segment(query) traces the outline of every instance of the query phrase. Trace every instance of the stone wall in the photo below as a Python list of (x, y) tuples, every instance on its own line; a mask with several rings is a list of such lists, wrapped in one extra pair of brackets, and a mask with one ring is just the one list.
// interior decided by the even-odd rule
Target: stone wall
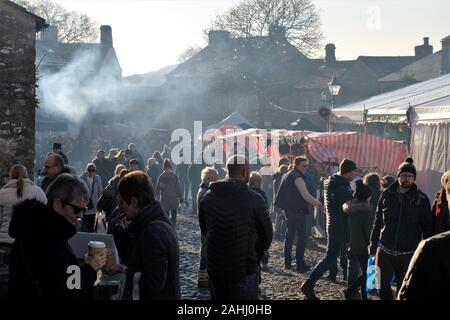
[(30, 178), (33, 178), (34, 170), (35, 121), (35, 49), (36, 23), (30, 16), (18, 9), (0, 2), (0, 175), (8, 174), (9, 168), (14, 164), (22, 164), (27, 167)]

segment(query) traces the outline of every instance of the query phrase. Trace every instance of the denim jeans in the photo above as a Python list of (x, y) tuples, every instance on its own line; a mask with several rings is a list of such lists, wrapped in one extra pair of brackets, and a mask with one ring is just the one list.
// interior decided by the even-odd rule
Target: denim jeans
[(292, 260), (292, 249), (293, 239), (297, 233), (296, 254), (296, 259), (297, 267), (303, 266), (305, 264), (304, 259), (304, 254), (306, 245), (307, 237), (306, 229), (307, 227), (307, 214), (296, 213), (290, 212), (286, 212), (287, 222), (287, 230), (286, 237), (284, 245), (284, 249), (285, 263), (291, 264)]
[(275, 209), (276, 216), (275, 223), (275, 227), (274, 238), (278, 240), (283, 240), (285, 239), (286, 231), (286, 219), (285, 215), (283, 211), (279, 209)]
[(342, 246), (344, 246), (344, 240), (338, 239), (328, 238), (327, 243), (327, 247), (325, 257), (316, 265), (314, 269), (311, 273), (308, 280), (314, 284), (322, 277), (325, 272), (331, 268), (337, 261), (338, 256), (340, 255)]
[(399, 291), (408, 268), (410, 261), (412, 257), (412, 254), (393, 256), (388, 254), (382, 250), (379, 249), (377, 254), (378, 256), (378, 265), (380, 269), (381, 277), (381, 285), (380, 296), (381, 300), (395, 300), (391, 287), (391, 283), (392, 275), (395, 274), (395, 276), (397, 287), (397, 293)]
[(245, 277), (235, 281), (230, 281), (230, 279), (219, 277), (209, 274), (208, 273), (208, 278), (210, 290), (211, 300), (258, 300), (258, 278), (257, 274), (254, 274), (246, 276)]

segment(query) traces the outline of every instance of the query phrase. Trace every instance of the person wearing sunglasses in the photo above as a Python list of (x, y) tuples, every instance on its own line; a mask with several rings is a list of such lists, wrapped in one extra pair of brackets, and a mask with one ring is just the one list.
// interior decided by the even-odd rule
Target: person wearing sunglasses
[(103, 190), (102, 181), (99, 175), (96, 174), (96, 165), (93, 163), (89, 163), (86, 168), (86, 172), (81, 176), (81, 180), (85, 182), (88, 188), (89, 192), (89, 198), (87, 206), (88, 210), (84, 213), (81, 231), (86, 232), (94, 232), (95, 223), (97, 210), (97, 205), (102, 194)]
[(15, 300), (55, 300), (92, 299), (94, 284), (97, 278), (97, 272), (105, 263), (107, 253), (103, 252), (91, 257), (86, 256), (84, 266), (80, 265), (68, 242), (68, 240), (77, 233), (75, 225), (78, 219), (81, 219), (86, 208), (89, 198), (89, 191), (85, 183), (73, 175), (64, 173), (57, 177), (49, 186), (46, 194), (48, 201), (46, 205), (35, 199), (28, 199), (14, 207), (13, 214), (9, 228), (9, 235), (15, 240), (11, 250), (9, 269), (9, 298)]

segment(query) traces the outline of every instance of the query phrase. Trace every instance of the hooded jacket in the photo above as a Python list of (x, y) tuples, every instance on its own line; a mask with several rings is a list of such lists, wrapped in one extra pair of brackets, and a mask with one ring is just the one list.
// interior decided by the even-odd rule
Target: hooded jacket
[(272, 225), (267, 206), (263, 198), (257, 193), (249, 189), (245, 181), (223, 180), (211, 184), (200, 202), (199, 219), (202, 235), (206, 237), (208, 262), (207, 269), (212, 276), (234, 280), (239, 280), (248, 275), (256, 274), (258, 261), (269, 247), (272, 239)]
[(93, 286), (97, 276), (96, 272), (90, 265), (86, 264), (81, 267), (81, 288), (69, 290), (67, 286), (68, 279), (72, 274), (68, 273), (68, 266), (79, 266), (78, 261), (67, 241), (76, 234), (76, 228), (65, 217), (57, 213), (47, 206), (36, 200), (27, 200), (14, 207), (13, 214), (9, 228), (9, 235), (15, 239), (11, 252), (9, 270), (9, 295), (11, 299), (28, 300), (44, 299), (55, 300), (86, 299), (92, 299)]
[(326, 228), (328, 237), (333, 239), (348, 240), (348, 235), (347, 218), (343, 211), (343, 204), (352, 199), (352, 192), (349, 181), (342, 176), (337, 174), (335, 174), (327, 179), (324, 184), (324, 204), (326, 212)]
[(145, 208), (131, 222), (126, 230), (130, 240), (129, 247), (129, 254), (127, 274), (127, 285), (130, 289), (133, 283), (133, 278), (136, 272), (142, 272), (139, 282), (140, 300), (176, 300), (181, 298), (179, 274), (179, 249), (176, 233), (167, 216), (162, 210), (158, 202), (153, 205)]
[(354, 199), (344, 204), (343, 210), (346, 214), (347, 212), (350, 235), (350, 239), (348, 251), (354, 255), (360, 255), (367, 254), (367, 247), (370, 241), (370, 235), (374, 220), (374, 213), (371, 204), (366, 201), (361, 201)]
[(370, 251), (374, 252), (379, 244), (390, 250), (404, 252), (414, 252), (421, 240), (431, 236), (433, 219), (429, 200), (427, 196), (417, 188), (415, 183), (406, 193), (402, 194), (399, 191), (399, 184), (397, 180), (387, 189), (381, 195), (378, 205), (375, 219), (371, 236)]

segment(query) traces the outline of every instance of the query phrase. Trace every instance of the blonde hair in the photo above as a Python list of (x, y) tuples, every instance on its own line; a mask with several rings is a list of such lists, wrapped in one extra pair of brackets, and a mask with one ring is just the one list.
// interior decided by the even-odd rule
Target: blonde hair
[(262, 185), (262, 179), (261, 175), (257, 172), (256, 171), (252, 171), (250, 174), (248, 185), (252, 188), (260, 189)]
[(201, 178), (204, 182), (205, 181), (211, 182), (211, 179), (214, 177), (218, 177), (218, 171), (212, 167), (207, 167), (203, 169), (201, 173)]
[(23, 195), (24, 183), (24, 179), (29, 177), (28, 176), (27, 169), (22, 165), (14, 165), (10, 170), (9, 174), (9, 178), (12, 179), (17, 179), (17, 198), (21, 198)]

